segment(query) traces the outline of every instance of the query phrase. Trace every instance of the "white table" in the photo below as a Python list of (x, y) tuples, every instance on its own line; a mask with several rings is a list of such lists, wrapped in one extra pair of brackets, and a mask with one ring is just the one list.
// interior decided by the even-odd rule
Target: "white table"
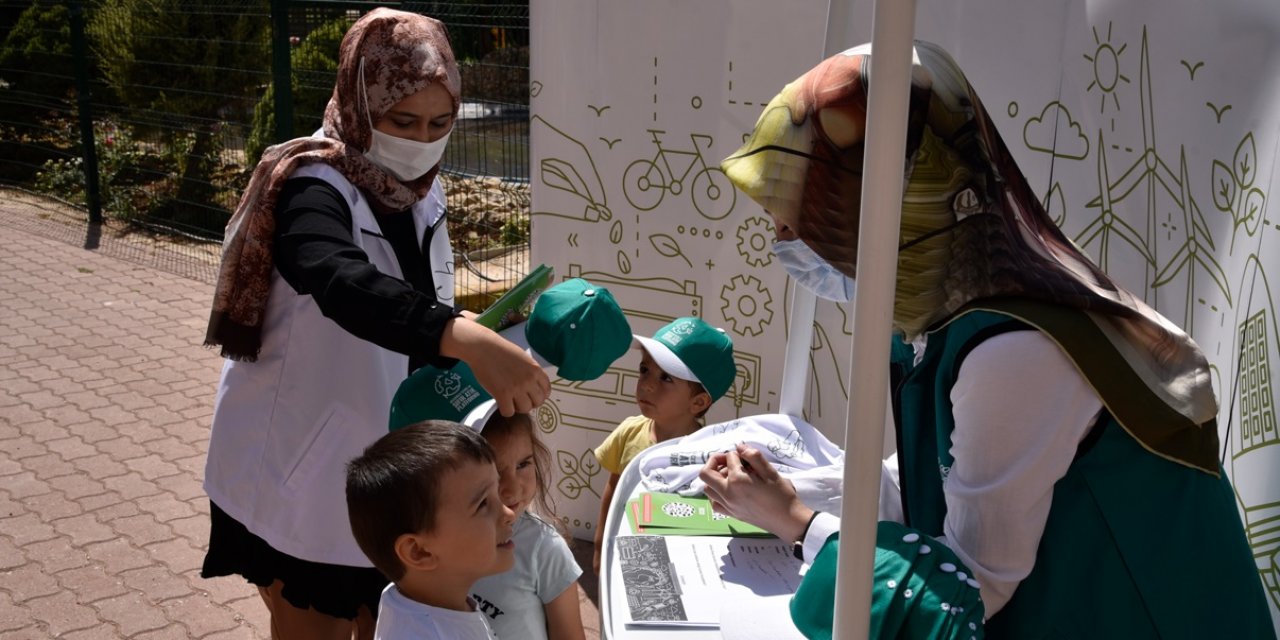
[[(684, 640), (719, 640), (723, 637), (719, 628), (694, 627), (649, 627), (627, 626), (630, 617), (625, 590), (622, 584), (621, 564), (616, 555), (616, 537), (634, 534), (625, 512), (628, 501), (643, 491), (637, 463), (639, 456), (623, 470), (607, 514), (601, 560), (602, 572), (600, 579), (600, 607), (602, 615), (601, 635), (604, 640), (661, 640), (675, 637)], [(646, 453), (677, 444), (679, 439), (653, 445)]]

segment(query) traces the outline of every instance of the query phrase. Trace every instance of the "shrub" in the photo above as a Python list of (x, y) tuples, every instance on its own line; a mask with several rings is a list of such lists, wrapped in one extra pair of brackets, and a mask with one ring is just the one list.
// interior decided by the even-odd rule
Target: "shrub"
[[(95, 127), (95, 146), (98, 162), (100, 192), (104, 215), (130, 222), (148, 216), (166, 201), (172, 198), (176, 191), (176, 174), (166, 170), (177, 166), (176, 154), (156, 155), (136, 140), (128, 129), (106, 120)], [(35, 189), (77, 204), (85, 204), (87, 197), (82, 156), (47, 161), (35, 178)], [(68, 122), (64, 136), (75, 136), (75, 129)]]
[(489, 53), (478, 62), (468, 62), (460, 65), (463, 93), (469, 99), (527, 105), (529, 88), (529, 48), (526, 46), (498, 49)]
[[(334, 78), (337, 70), (339, 44), (352, 21), (344, 17), (327, 22), (309, 33), (292, 53), (292, 94), (296, 136), (309, 135), (319, 124), (325, 107), (332, 94)], [(274, 93), (276, 88), (272, 82), (254, 108), (253, 127), (246, 143), (246, 161), (249, 166), (255, 165), (266, 148), (275, 142)]]
[(115, 93), (137, 131), (149, 131), (163, 139), (159, 144), (173, 150), (181, 149), (178, 186), (173, 205), (154, 210), (154, 214), (177, 224), (218, 227), (218, 222), (204, 220), (222, 209), (220, 188), (213, 181), (222, 166), (217, 157), (223, 123), (245, 121), (253, 92), (265, 76), (269, 58), (267, 43), (269, 6), (266, 0), (241, 0), (231, 3), (208, 0), (98, 0), (87, 27), (106, 84)]
[(0, 112), (0, 119), (24, 127), (33, 127), (52, 110), (65, 109), (74, 86), (74, 71), (71, 54), (70, 17), (68, 9), (62, 5), (44, 5), (36, 2), (22, 12), (0, 46)]

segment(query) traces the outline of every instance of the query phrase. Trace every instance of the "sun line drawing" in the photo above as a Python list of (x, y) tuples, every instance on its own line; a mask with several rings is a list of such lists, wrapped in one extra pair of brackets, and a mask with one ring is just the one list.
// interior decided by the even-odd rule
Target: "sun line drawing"
[(1112, 23), (1109, 22), (1105, 42), (1100, 38), (1096, 26), (1092, 29), (1096, 47), (1092, 57), (1088, 54), (1082, 54), (1084, 58), (1092, 63), (1094, 72), (1094, 79), (1086, 88), (1086, 92), (1092, 91), (1096, 85), (1101, 93), (1100, 106), (1101, 114), (1106, 112), (1107, 96), (1111, 97), (1117, 111), (1121, 108), (1116, 91), (1120, 82), (1131, 83), (1130, 79), (1120, 71), (1120, 57), (1127, 47), (1127, 43), (1120, 45), (1118, 49), (1112, 45)]

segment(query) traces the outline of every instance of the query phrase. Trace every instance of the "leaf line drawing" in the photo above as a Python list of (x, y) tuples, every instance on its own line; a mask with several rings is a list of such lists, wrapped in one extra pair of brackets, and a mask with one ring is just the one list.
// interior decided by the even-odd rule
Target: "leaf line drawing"
[(660, 233), (649, 236), (649, 241), (656, 251), (661, 255), (672, 258), (678, 257), (684, 260), (689, 267), (692, 268), (691, 262), (683, 252), (677, 241), (669, 235)]
[(585, 489), (600, 498), (599, 494), (591, 485), (591, 479), (600, 474), (602, 468), (591, 450), (587, 449), (579, 456), (563, 450), (556, 450), (557, 465), (563, 477), (557, 482), (557, 489), (569, 500), (577, 499)]
[(1230, 249), (1234, 249), (1235, 233), (1243, 225), (1247, 235), (1252, 236), (1257, 233), (1266, 201), (1266, 194), (1254, 184), (1257, 174), (1256, 167), (1257, 153), (1253, 133), (1246, 134), (1237, 147), (1230, 167), (1219, 159), (1212, 162), (1212, 191), (1215, 208), (1231, 216), (1233, 223), (1233, 232)]

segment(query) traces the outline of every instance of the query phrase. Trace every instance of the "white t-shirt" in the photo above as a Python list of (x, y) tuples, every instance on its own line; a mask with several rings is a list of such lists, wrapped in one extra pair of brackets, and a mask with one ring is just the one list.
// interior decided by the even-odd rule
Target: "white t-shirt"
[[(495, 640), (484, 616), (477, 608), (469, 612), (445, 609), (417, 602), (403, 595), (394, 584), (390, 584), (383, 591), (380, 599), (378, 620), (375, 632), (375, 640)], [(475, 602), (468, 599), (469, 604), (475, 607)]]
[(709, 425), (679, 439), (677, 443), (660, 448), (650, 448), (637, 457), (642, 482), (648, 491), (675, 493), (688, 496), (704, 494), (705, 484), (699, 477), (704, 464), (715, 453), (731, 451), (739, 444), (752, 444), (784, 478), (806, 470), (830, 466), (843, 462), (843, 452), (819, 431), (800, 418), (783, 414), (763, 414), (743, 417), (726, 422)]
[(582, 572), (563, 537), (559, 535), (553, 526), (526, 512), (516, 522), (514, 528), (515, 560), (513, 568), (507, 572), (483, 578), (472, 587), (472, 597), (477, 603), (478, 610), (486, 616), (498, 640), (544, 640), (548, 638), (544, 605), (558, 597), (578, 579)]

